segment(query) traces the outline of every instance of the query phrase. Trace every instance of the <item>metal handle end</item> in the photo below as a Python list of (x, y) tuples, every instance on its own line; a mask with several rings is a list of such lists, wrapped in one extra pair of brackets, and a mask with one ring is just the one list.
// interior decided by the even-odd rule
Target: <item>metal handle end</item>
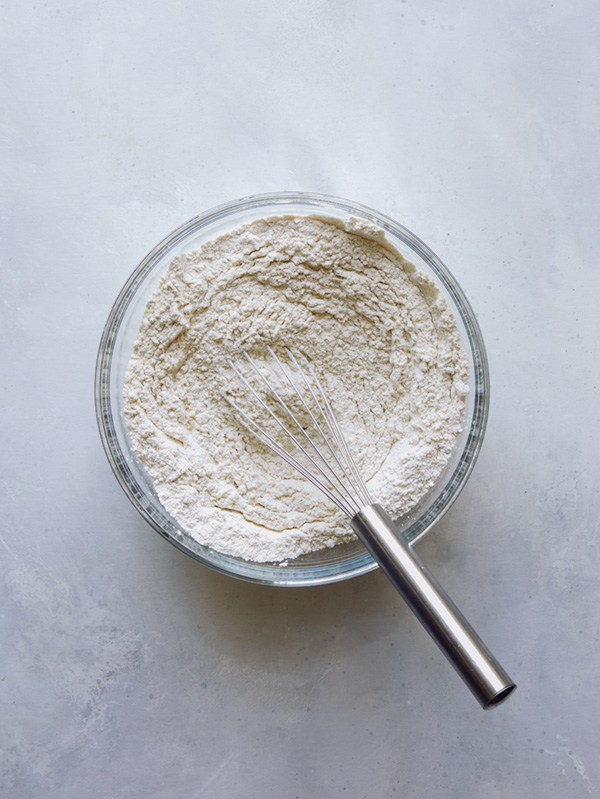
[(352, 527), (373, 557), (462, 678), (484, 709), (492, 708), (503, 702), (514, 692), (516, 685), (494, 657), (456, 606), (424, 564), (403, 538), (390, 518), (379, 505), (373, 504), (362, 509), (351, 521)]

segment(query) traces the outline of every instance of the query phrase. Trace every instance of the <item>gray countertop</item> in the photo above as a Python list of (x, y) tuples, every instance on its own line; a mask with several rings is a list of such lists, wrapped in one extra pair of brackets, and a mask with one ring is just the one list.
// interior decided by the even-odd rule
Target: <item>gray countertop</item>
[[(550, 3), (334, 2), (81, 2), (6, 4), (1, 11), (1, 287), (2, 417), (0, 637), (0, 794), (11, 799), (101, 799), (389, 797), (440, 799), (555, 799), (600, 796), (600, 668), (598, 317), (600, 61), (597, 5), (591, 1)], [(102, 452), (93, 405), (94, 361), (104, 321), (123, 282), (148, 250), (181, 222), (215, 205), (247, 194), (299, 189), (338, 195), (372, 206), (410, 228), (437, 252), (460, 281), (476, 312), (488, 347), (493, 399), (487, 437), (473, 477), (447, 516), (417, 548), (520, 686), (507, 703), (483, 713), (380, 573), (321, 588), (279, 589), (244, 583), (215, 574), (173, 549), (145, 524), (123, 495)]]

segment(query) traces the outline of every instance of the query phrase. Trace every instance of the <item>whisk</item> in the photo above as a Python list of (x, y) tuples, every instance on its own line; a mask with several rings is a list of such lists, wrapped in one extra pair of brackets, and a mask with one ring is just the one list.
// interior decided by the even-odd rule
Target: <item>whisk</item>
[(327, 395), (310, 359), (287, 348), (281, 358), (270, 345), (265, 345), (266, 358), (256, 361), (244, 350), (236, 363), (228, 359), (228, 364), (241, 381), (242, 397), (225, 396), (249, 431), (314, 485), (348, 517), (353, 530), (470, 689), (485, 710), (504, 701), (516, 686), (399, 531), (384, 509), (373, 501), (351, 455)]

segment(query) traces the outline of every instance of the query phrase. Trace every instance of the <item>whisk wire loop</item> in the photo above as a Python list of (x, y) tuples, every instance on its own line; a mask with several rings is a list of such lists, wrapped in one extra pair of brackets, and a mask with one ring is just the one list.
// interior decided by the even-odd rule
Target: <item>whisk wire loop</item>
[[(268, 433), (261, 427), (236, 403), (229, 397), (225, 397), (229, 403), (239, 415), (242, 421), (253, 435), (260, 439), (280, 457), (312, 483), (317, 486), (317, 482), (312, 473), (301, 463), (283, 447)], [(319, 484), (318, 486), (322, 492), (348, 516), (352, 517), (352, 510), (346, 507), (342, 499), (336, 496), (324, 484)]]
[[(337, 481), (345, 491), (350, 492), (357, 503), (358, 509), (366, 505), (371, 504), (371, 500), (347, 447), (332, 409), (322, 386), (308, 359), (306, 359), (306, 367), (312, 379), (312, 383), (308, 378), (298, 359), (290, 349), (286, 347), (286, 352), (294, 365), (322, 418), (322, 424), (319, 420), (291, 375), (290, 371), (268, 344), (267, 349), (278, 364), (311, 420), (316, 431), (342, 475), (344, 481), (318, 449), (312, 438), (307, 435), (305, 429), (301, 428), (311, 445), (319, 454)], [(332, 446), (332, 437), (336, 446)]]
[[(342, 465), (349, 484), (355, 489), (363, 505), (372, 505), (372, 500), (361, 475), (349, 451), (346, 439), (342, 433), (330, 402), (311, 364), (307, 362), (308, 368), (321, 397), (325, 410), (322, 410), (319, 402), (313, 391), (312, 386), (308, 383), (310, 390), (324, 417), (329, 431), (332, 435), (346, 465)], [(291, 352), (290, 356), (296, 360)], [(351, 482), (353, 477), (355, 483)]]
[[(287, 352), (296, 367), (313, 399), (325, 423), (326, 434), (315, 420), (320, 435), (343, 474), (346, 480), (346, 485), (355, 492), (360, 506), (371, 504), (372, 501), (360, 474), (350, 453), (345, 439), (341, 432), (338, 422), (327, 396), (309, 360), (306, 358), (306, 367), (310, 374), (312, 382), (308, 379), (297, 358), (288, 347)], [(307, 410), (314, 420), (313, 415), (308, 405), (304, 403)], [(333, 438), (337, 451), (330, 443)]]
[[(289, 418), (293, 423), (311, 449), (318, 460), (313, 457), (290, 430), (282, 423), (281, 419), (270, 412), (271, 416), (276, 419), (277, 423), (296, 447), (310, 462), (318, 471), (329, 487), (345, 504), (349, 504), (348, 509), (343, 509), (352, 516), (360, 509), (360, 504), (355, 502), (353, 496), (315, 442), (315, 437), (308, 434), (303, 424), (282, 397), (275, 387), (258, 368), (256, 364), (245, 351), (245, 356), (270, 393), (277, 401), (285, 416)], [(274, 358), (282, 373), (292, 388), (295, 396), (299, 399), (320, 436), (331, 450), (328, 439), (321, 429), (315, 417), (288, 371), (282, 362), (267, 344), (267, 348)], [(323, 487), (321, 482), (317, 479), (312, 479), (313, 484), (319, 488)], [(296, 466), (295, 461), (290, 464)]]
[[(273, 436), (253, 419), (236, 403), (229, 396), (225, 397), (245, 421), (251, 432), (318, 488), (351, 519), (361, 509), (362, 503), (355, 497), (317, 446), (312, 437), (308, 435), (302, 424), (270, 380), (261, 372), (256, 363), (246, 351), (244, 356), (256, 374), (280, 407), (284, 414), (301, 433), (305, 441), (313, 451), (314, 457), (298, 438), (272, 409), (238, 367), (228, 358), (229, 365), (261, 406), (297, 449), (318, 473), (318, 477), (293, 454), (275, 440)], [(283, 374), (291, 385), (302, 406), (307, 409), (313, 425), (320, 430), (319, 435), (330, 446), (325, 435), (304, 399), (279, 358), (273, 354)]]

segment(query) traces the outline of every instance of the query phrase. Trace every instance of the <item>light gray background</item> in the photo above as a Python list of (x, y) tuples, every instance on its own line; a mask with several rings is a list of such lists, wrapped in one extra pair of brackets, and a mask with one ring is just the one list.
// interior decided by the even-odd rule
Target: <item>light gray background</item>
[[(596, 2), (327, 1), (15, 2), (0, 8), (2, 446), (0, 636), (0, 795), (13, 799), (97, 799), (392, 797), (437, 799), (600, 796), (598, 402), (599, 188), (599, 16)], [(249, 194), (287, 189), (325, 192), (359, 201), (394, 217), (430, 244), (461, 282), (479, 317), (489, 352), (494, 395), (487, 438), (473, 477), (451, 512), (418, 548), (520, 685), (510, 702), (486, 714), (481, 711), (379, 572), (336, 586), (291, 591), (255, 586), (216, 575), (171, 548), (140, 519), (116, 484), (100, 445), (93, 408), (93, 370), (102, 325), (121, 286), (148, 249), (183, 221), (219, 203)]]

